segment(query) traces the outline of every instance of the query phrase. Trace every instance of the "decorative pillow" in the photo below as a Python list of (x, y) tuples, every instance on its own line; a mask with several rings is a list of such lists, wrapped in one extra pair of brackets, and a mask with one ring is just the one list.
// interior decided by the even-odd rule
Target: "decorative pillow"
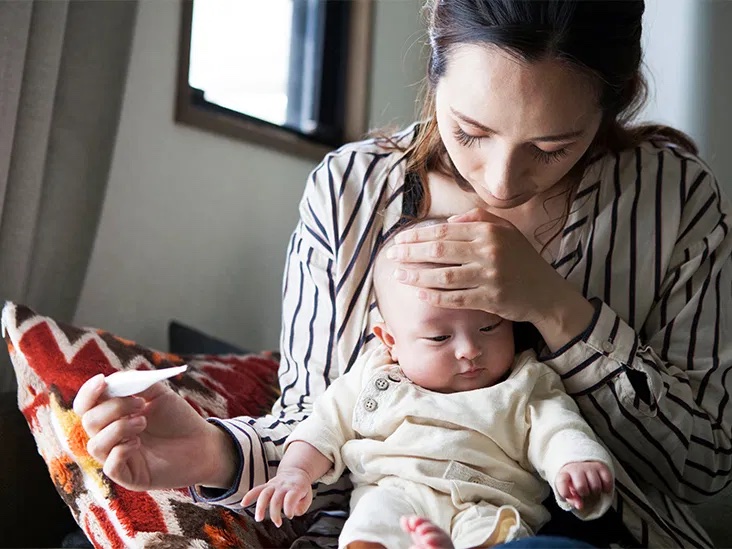
[(158, 369), (187, 363), (190, 367), (185, 374), (167, 382), (203, 416), (231, 417), (238, 415), (258, 416), (267, 412), (277, 396), (277, 361), (273, 353), (238, 355), (200, 355), (180, 356), (152, 350), (100, 330), (70, 326), (38, 314), (25, 306), (7, 302), (2, 311), (3, 331), (18, 381), (18, 401), (58, 492), (70, 509), (75, 519), (95, 547), (202, 547), (226, 548), (243, 547), (282, 547), (295, 536), (291, 525), (279, 530), (268, 521), (256, 523), (247, 516), (221, 507), (193, 503), (186, 489), (135, 492), (127, 490), (109, 480), (103, 473), (100, 465), (86, 451), (87, 436), (72, 408), (73, 400), (82, 383), (97, 373), (109, 374), (121, 369)]

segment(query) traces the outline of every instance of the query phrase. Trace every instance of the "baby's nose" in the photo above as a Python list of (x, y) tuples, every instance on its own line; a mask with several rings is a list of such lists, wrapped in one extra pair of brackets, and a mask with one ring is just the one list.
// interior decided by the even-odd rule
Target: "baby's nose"
[(456, 354), (456, 358), (464, 360), (472, 361), (478, 358), (482, 353), (481, 349), (475, 342), (470, 340), (465, 340), (457, 349)]

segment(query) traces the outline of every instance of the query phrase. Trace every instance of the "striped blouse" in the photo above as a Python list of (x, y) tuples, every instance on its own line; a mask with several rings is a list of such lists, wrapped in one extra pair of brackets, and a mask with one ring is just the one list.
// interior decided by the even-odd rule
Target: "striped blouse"
[[(595, 315), (589, 328), (557, 352), (540, 357), (560, 374), (569, 393), (620, 464), (614, 509), (641, 546), (712, 546), (711, 541), (687, 508), (722, 490), (732, 479), (732, 288), (732, 237), (729, 233), (731, 205), (707, 167), (698, 158), (671, 146), (650, 143), (601, 159), (589, 166), (577, 191), (563, 231), (554, 268), (595, 304)], [(296, 424), (309, 414), (313, 401), (334, 379), (348, 370), (362, 350), (375, 342), (370, 329), (379, 319), (371, 287), (371, 268), (377, 246), (408, 214), (415, 212), (421, 192), (407, 175), (405, 154), (372, 140), (346, 145), (329, 155), (311, 173), (300, 206), (300, 218), (289, 243), (283, 283), (283, 324), (281, 336), (280, 397), (269, 416), (259, 418), (242, 417), (218, 422), (235, 438), (243, 466), (233, 487), (224, 493), (193, 490), (197, 500), (235, 506), (252, 486), (268, 481), (280, 460), (283, 442)], [(346, 480), (320, 489), (317, 506), (345, 500)], [(414, 136), (415, 125), (396, 136), (406, 144)]]

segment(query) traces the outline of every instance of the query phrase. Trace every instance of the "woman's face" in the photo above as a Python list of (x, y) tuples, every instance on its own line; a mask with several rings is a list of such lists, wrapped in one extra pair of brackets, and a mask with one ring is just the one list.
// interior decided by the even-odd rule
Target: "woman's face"
[(451, 52), (446, 71), (435, 88), (436, 116), (439, 130), (447, 151), (456, 167), (488, 209), (511, 209), (526, 203), (550, 189), (563, 178), (589, 148), (599, 127), (602, 116), (596, 88), (590, 79), (556, 60), (524, 62), (495, 47), (464, 45)]

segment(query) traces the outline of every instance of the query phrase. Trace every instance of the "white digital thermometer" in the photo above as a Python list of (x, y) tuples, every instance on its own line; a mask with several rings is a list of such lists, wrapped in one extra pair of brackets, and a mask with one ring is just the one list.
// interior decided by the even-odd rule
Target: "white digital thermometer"
[(182, 373), (187, 369), (187, 365), (181, 365), (183, 366), (173, 367), (155, 370), (133, 370), (119, 371), (111, 374), (105, 377), (106, 387), (104, 394), (108, 397), (124, 397), (133, 395), (141, 392), (152, 386), (155, 383), (178, 375)]

